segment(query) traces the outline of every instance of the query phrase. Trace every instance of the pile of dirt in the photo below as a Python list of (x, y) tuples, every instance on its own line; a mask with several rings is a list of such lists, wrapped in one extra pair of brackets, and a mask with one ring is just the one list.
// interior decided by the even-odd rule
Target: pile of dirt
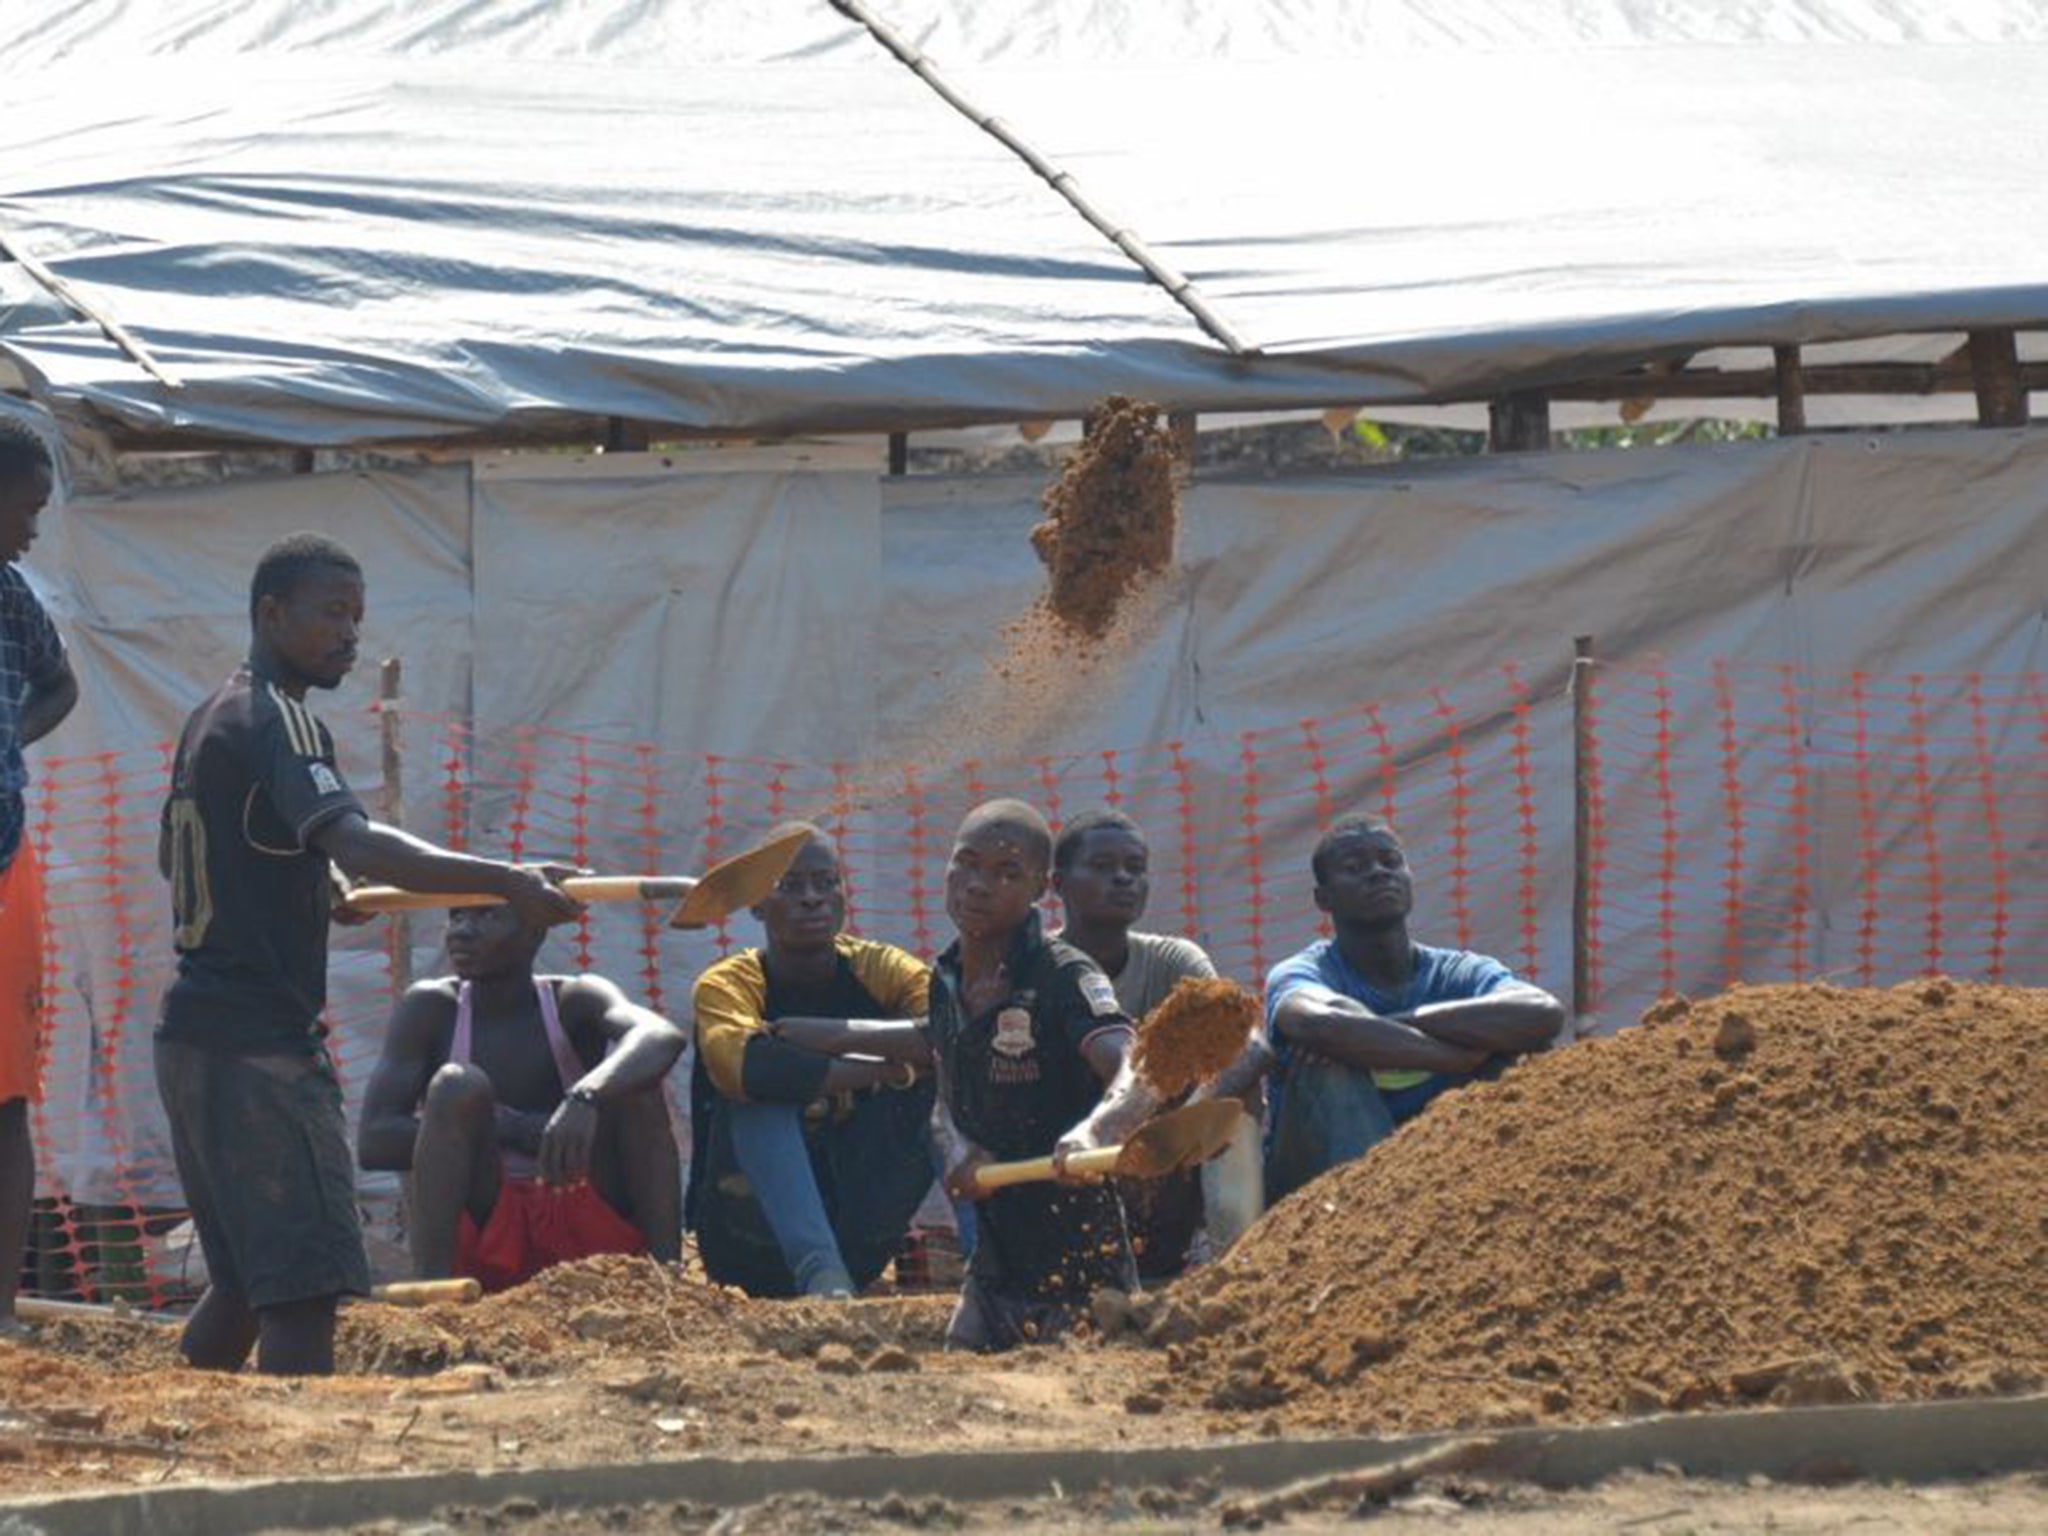
[(2032, 1390), (2048, 1372), (2048, 993), (1935, 980), (1879, 991), (1806, 986), (1743, 987), (1709, 1001), (1660, 1003), (1637, 1029), (1535, 1058), (1496, 1082), (1450, 1094), (1364, 1159), (1327, 1174), (1273, 1210), (1224, 1261), (1192, 1278), (1141, 1324), (1169, 1358), (1145, 1400), (1266, 1411), (1289, 1423), (1354, 1431), (1494, 1424), (1726, 1406), (1923, 1398)]
[(854, 1302), (756, 1301), (731, 1288), (693, 1280), (646, 1258), (610, 1255), (549, 1268), (522, 1287), (473, 1302), (412, 1309), (377, 1306), (351, 1307), (342, 1316), (337, 1337), (337, 1369), (357, 1374), (414, 1374), (470, 1364), (493, 1366), (513, 1376), (547, 1374), (606, 1357), (650, 1359), (750, 1350), (807, 1357), (829, 1343), (867, 1354), (885, 1348), (937, 1348), (953, 1299), (944, 1296), (884, 1298)]
[[(609, 1255), (554, 1267), (523, 1286), (467, 1304), (444, 1304), (415, 1308), (360, 1303), (343, 1309), (336, 1330), (336, 1367), (346, 1375), (421, 1377), (461, 1366), (485, 1366), (516, 1378), (602, 1369), (608, 1361), (762, 1353), (806, 1360), (826, 1345), (838, 1345), (866, 1358), (887, 1349), (926, 1352), (940, 1348), (954, 1298), (944, 1295), (884, 1297), (849, 1302), (753, 1300), (739, 1291), (686, 1276), (645, 1258)], [(41, 1349), (82, 1364), (127, 1373), (180, 1367), (177, 1328), (136, 1321), (81, 1319), (46, 1325), (36, 1335)]]
[(1045, 608), (1064, 628), (1093, 639), (1107, 633), (1126, 594), (1167, 567), (1172, 557), (1177, 524), (1179, 462), (1158, 406), (1110, 395), (1090, 415), (1087, 436), (1042, 500), (1046, 519), (1033, 529), (1030, 540), (1050, 575)]
[(1137, 1074), (1164, 1099), (1170, 1100), (1215, 1077), (1240, 1057), (1261, 1013), (1257, 997), (1242, 985), (1226, 979), (1185, 978), (1176, 983), (1165, 999), (1139, 1022), (1133, 1062)]

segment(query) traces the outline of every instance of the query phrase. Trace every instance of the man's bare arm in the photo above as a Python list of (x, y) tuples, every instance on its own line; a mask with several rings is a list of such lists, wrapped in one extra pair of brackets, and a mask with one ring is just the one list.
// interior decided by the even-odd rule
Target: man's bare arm
[(1273, 1016), (1274, 1028), (1292, 1044), (1361, 1070), (1415, 1070), (1443, 1073), (1460, 1073), (1475, 1070), (1484, 1060), (1486, 1054), (1440, 1039), (1408, 1023), (1375, 1014), (1363, 1004), (1323, 987), (1299, 986), (1286, 993)]
[(588, 1022), (612, 1046), (600, 1064), (586, 1072), (575, 1086), (587, 1089), (601, 1104), (659, 1083), (679, 1060), (688, 1042), (683, 1030), (659, 1014), (635, 1002), (611, 981), (597, 975), (583, 975), (570, 980), (561, 991), (565, 1023)]
[(315, 828), (308, 838), (352, 879), (383, 882), (426, 893), (471, 893), (497, 895), (514, 907), (525, 921), (543, 927), (579, 916), (582, 907), (557, 888), (542, 870), (452, 852), (367, 817), (352, 809)]
[(65, 719), (79, 700), (78, 685), (67, 658), (60, 658), (56, 678), (30, 690), (20, 710), (18, 728), (20, 741), (25, 746), (44, 738)]
[(1543, 1049), (1555, 1039), (1565, 1023), (1565, 1009), (1553, 995), (1528, 983), (1518, 981), (1480, 997), (1429, 1004), (1400, 1016), (1401, 1021), (1449, 1045), (1490, 1055), (1519, 1055)]
[(417, 1109), (430, 1079), (441, 1064), (435, 1053), (437, 1035), (453, 1004), (444, 989), (429, 981), (411, 986), (394, 1007), (377, 1062), (366, 1087), (358, 1125), (358, 1162), (364, 1170), (410, 1170), (419, 1128)]

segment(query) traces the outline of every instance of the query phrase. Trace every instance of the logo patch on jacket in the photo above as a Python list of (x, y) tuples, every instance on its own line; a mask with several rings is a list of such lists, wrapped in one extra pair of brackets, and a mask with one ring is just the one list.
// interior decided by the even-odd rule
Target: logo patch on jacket
[(996, 1017), (992, 1048), (1000, 1054), (1012, 1058), (1022, 1057), (1035, 1049), (1035, 1036), (1032, 1017), (1028, 1009), (1011, 1005), (1001, 1010)]
[(1119, 1014), (1121, 1010), (1111, 983), (1101, 972), (1091, 970), (1081, 973), (1079, 980), (1080, 991), (1095, 1016), (1100, 1017)]
[(323, 795), (339, 793), (344, 788), (337, 774), (323, 763), (315, 762), (309, 766), (309, 775), (317, 791)]

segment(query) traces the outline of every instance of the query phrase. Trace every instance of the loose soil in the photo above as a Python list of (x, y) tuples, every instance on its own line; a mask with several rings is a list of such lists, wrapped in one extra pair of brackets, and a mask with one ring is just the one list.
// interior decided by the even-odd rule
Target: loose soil
[(1161, 1098), (1169, 1101), (1216, 1077), (1240, 1057), (1260, 1016), (1259, 1000), (1246, 988), (1231, 980), (1185, 978), (1176, 983), (1165, 999), (1139, 1022), (1133, 1060), (1136, 1072)]
[(1128, 1417), (1121, 1406), (1148, 1357), (1074, 1341), (990, 1360), (940, 1352), (951, 1296), (895, 1296), (840, 1303), (758, 1301), (642, 1259), (604, 1257), (550, 1270), (528, 1286), (469, 1305), (405, 1309), (365, 1304), (344, 1310), (336, 1342), (341, 1375), (320, 1381), (197, 1373), (177, 1365), (175, 1329), (136, 1321), (74, 1320), (43, 1326), (34, 1345), (0, 1344), (0, 1495), (214, 1478), (552, 1466), (709, 1454), (776, 1455), (1168, 1441), (1179, 1427)]
[(1045, 519), (1031, 530), (1031, 543), (1048, 572), (1047, 589), (1022, 614), (1002, 622), (994, 652), (959, 678), (908, 737), (893, 743), (889, 762), (864, 769), (851, 797), (858, 803), (899, 791), (905, 764), (930, 774), (966, 760), (997, 760), (1038, 753), (1113, 696), (1125, 664), (1154, 631), (1175, 597), (1164, 577), (1172, 561), (1177, 528), (1180, 463), (1158, 407), (1112, 395), (1092, 413), (1090, 433), (1068, 458), (1042, 499)]
[(1269, 1410), (1291, 1425), (1350, 1432), (1589, 1419), (1654, 1410), (2014, 1393), (2039, 1387), (2048, 1370), (2048, 993), (1934, 980), (1876, 992), (1799, 985), (1741, 988), (1707, 1002), (1666, 1001), (1637, 1028), (1534, 1058), (1496, 1082), (1452, 1093), (1359, 1162), (1333, 1170), (1270, 1213), (1225, 1260), (1190, 1279), (1148, 1324), (1155, 1341), (1173, 1341), (1147, 1393), (1164, 1405)]
[(1201, 1443), (1211, 1438), (1589, 1420), (1654, 1410), (2017, 1393), (2048, 1379), (2048, 992), (1931, 982), (1877, 992), (1777, 986), (1658, 1006), (1640, 1028), (1530, 1060), (1501, 1081), (1452, 1093), (1362, 1161), (1333, 1171), (1268, 1214), (1230, 1255), (1168, 1290), (1095, 1309), (1104, 1333), (989, 1359), (940, 1352), (950, 1297), (886, 1297), (846, 1303), (756, 1301), (644, 1260), (601, 1258), (551, 1271), (528, 1287), (466, 1307), (350, 1307), (339, 1332), (343, 1376), (310, 1382), (210, 1375), (178, 1368), (170, 1329), (114, 1320), (45, 1325), (35, 1346), (0, 1342), (0, 1494), (235, 1477), (542, 1466), (686, 1456)]
[(1064, 628), (1092, 639), (1105, 635), (1127, 593), (1166, 569), (1172, 557), (1177, 526), (1179, 462), (1158, 406), (1110, 395), (1090, 415), (1087, 435), (1042, 500), (1046, 519), (1033, 529), (1030, 540), (1050, 575), (1044, 607)]

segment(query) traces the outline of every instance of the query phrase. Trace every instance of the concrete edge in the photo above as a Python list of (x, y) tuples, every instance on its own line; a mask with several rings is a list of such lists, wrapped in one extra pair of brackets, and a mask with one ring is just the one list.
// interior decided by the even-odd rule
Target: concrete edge
[[(560, 1468), (407, 1474), (235, 1484), (201, 1483), (117, 1492), (0, 1501), (0, 1531), (7, 1536), (250, 1536), (263, 1531), (319, 1531), (382, 1519), (423, 1519), (448, 1506), (492, 1507), (516, 1496), (556, 1509), (685, 1501), (731, 1508), (798, 1491), (836, 1499), (939, 1496), (964, 1502), (1037, 1497), (1052, 1491), (1173, 1484), (1207, 1476), (1232, 1489), (1265, 1490), (1305, 1477), (1360, 1470), (1415, 1454), (1458, 1436), (1429, 1434), (1389, 1439), (1276, 1440), (1130, 1449), (1087, 1449), (739, 1459), (714, 1457)], [(2048, 1394), (2020, 1398), (1663, 1416), (1619, 1423), (1496, 1431), (1502, 1473), (1552, 1486), (1585, 1486), (1617, 1472), (1663, 1464), (1709, 1479), (1764, 1475), (1777, 1480), (1860, 1478), (1921, 1482), (2048, 1468)]]

